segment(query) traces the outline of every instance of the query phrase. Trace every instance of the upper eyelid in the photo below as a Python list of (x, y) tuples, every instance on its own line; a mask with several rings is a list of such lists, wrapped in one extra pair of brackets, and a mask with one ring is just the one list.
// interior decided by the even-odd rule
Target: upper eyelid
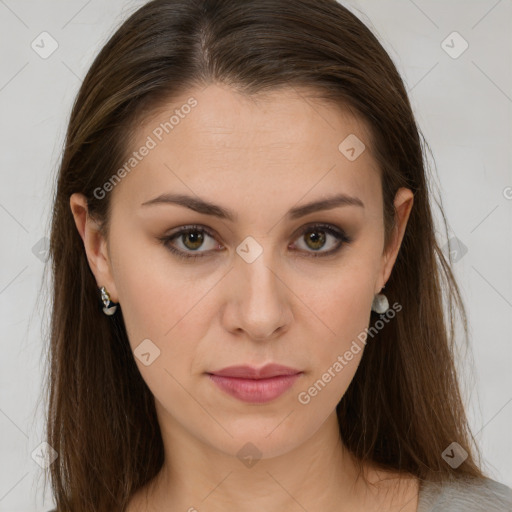
[[(202, 231), (210, 236), (215, 237), (215, 230), (200, 224), (190, 224), (188, 225), (184, 225), (177, 228), (167, 235), (164, 235), (168, 238), (180, 235), (189, 231)], [(299, 235), (309, 228), (315, 228), (329, 230), (329, 229), (342, 235), (345, 233), (345, 230), (333, 224), (326, 222), (310, 222), (312, 223), (307, 223), (296, 230), (295, 229), (294, 236), (295, 234)]]

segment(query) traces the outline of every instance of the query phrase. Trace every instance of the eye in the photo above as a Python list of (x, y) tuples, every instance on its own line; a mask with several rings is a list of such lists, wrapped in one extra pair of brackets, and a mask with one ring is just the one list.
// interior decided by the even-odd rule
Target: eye
[[(205, 256), (201, 253), (209, 252), (209, 250), (199, 251), (198, 250), (204, 243), (206, 237), (213, 238), (213, 234), (204, 227), (194, 225), (192, 226), (188, 226), (171, 235), (160, 238), (160, 241), (174, 254), (183, 259), (192, 259)], [(181, 243), (182, 248), (176, 248), (173, 244), (175, 240)], [(214, 250), (216, 244), (210, 244), (210, 249)], [(197, 254), (189, 254), (188, 251), (199, 253)]]
[[(191, 225), (183, 228), (173, 234), (159, 238), (159, 239), (167, 249), (180, 258), (188, 260), (203, 257), (209, 253), (219, 248), (219, 245), (215, 242), (214, 235), (207, 229), (201, 226), (195, 225)], [(327, 224), (314, 224), (303, 228), (298, 239), (302, 242), (305, 249), (300, 248), (310, 257), (330, 256), (338, 252), (344, 245), (352, 242), (351, 237), (347, 236), (344, 231), (334, 226)], [(321, 249), (326, 246), (333, 245), (335, 247), (325, 251), (321, 251)], [(213, 239), (209, 245), (204, 242), (209, 238)], [(199, 251), (204, 245), (207, 246), (205, 250)], [(181, 247), (176, 247), (176, 241), (180, 243)], [(331, 244), (327, 243), (330, 236)]]
[[(334, 226), (327, 224), (313, 224), (303, 228), (298, 239), (302, 242), (305, 247), (307, 257), (317, 257), (330, 256), (336, 253), (346, 244), (350, 244), (353, 240), (344, 231)], [(321, 251), (321, 249), (328, 245), (334, 246), (333, 249)], [(328, 241), (329, 236), (332, 240), (330, 245)], [(307, 249), (312, 249), (312, 253)]]

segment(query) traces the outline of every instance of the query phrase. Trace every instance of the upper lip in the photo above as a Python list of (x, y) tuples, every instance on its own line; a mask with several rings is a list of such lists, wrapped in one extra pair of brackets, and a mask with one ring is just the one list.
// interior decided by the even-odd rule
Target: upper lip
[(277, 364), (268, 364), (260, 368), (253, 367), (248, 365), (231, 366), (217, 371), (209, 372), (211, 374), (228, 377), (233, 377), (251, 379), (262, 379), (276, 377), (276, 376), (291, 375), (301, 373), (300, 370)]

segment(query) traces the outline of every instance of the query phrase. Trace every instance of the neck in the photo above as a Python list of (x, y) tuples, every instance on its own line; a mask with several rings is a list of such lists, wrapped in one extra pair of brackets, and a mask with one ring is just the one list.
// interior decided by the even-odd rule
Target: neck
[[(165, 463), (160, 472), (147, 488), (147, 510), (156, 511), (172, 510), (222, 512), (255, 511), (281, 512), (285, 510), (322, 510), (326, 512), (339, 511), (341, 504), (348, 509), (357, 510), (362, 502), (371, 498), (367, 484), (360, 478), (358, 468), (354, 460), (341, 441), (336, 413), (334, 411), (316, 432), (304, 443), (281, 455), (269, 458), (262, 454), (260, 459), (249, 447), (237, 457), (222, 452), (194, 436), (168, 417), (161, 421), (165, 452)], [(146, 510), (143, 505), (139, 510)]]

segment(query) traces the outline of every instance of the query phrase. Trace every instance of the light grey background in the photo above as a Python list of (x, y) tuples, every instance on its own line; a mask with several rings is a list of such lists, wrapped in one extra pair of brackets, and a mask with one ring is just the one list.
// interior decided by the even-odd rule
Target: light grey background
[[(453, 266), (468, 308), (474, 369), (467, 363), (460, 366), (464, 374), (464, 394), (471, 423), (485, 458), (485, 468), (492, 477), (512, 487), (512, 443), (510, 435), (512, 422), (512, 338), (510, 333), (512, 314), (512, 176), (511, 168), (512, 70), (512, 0), (363, 0), (343, 2), (373, 30), (393, 58), (406, 82), (417, 119), (433, 151), (438, 173), (434, 181), (439, 185), (450, 228), (449, 237), (456, 237), (468, 250)], [(37, 298), (43, 276), (44, 238), (48, 236), (52, 191), (71, 105), (82, 79), (97, 52), (120, 23), (143, 2), (88, 0), (57, 1), (0, 0), (0, 35), (2, 54), (0, 74), (1, 162), (0, 222), (2, 246), (0, 272), (1, 336), (0, 379), (0, 511), (45, 511), (54, 504), (50, 496), (42, 497), (42, 470), (30, 456), (43, 440), (44, 404), (41, 399), (43, 337), (48, 324), (47, 297)], [(45, 60), (30, 46), (38, 44), (40, 53), (51, 48), (49, 36), (39, 36), (45, 30), (57, 41), (58, 49)], [(469, 47), (459, 56), (466, 40)]]

